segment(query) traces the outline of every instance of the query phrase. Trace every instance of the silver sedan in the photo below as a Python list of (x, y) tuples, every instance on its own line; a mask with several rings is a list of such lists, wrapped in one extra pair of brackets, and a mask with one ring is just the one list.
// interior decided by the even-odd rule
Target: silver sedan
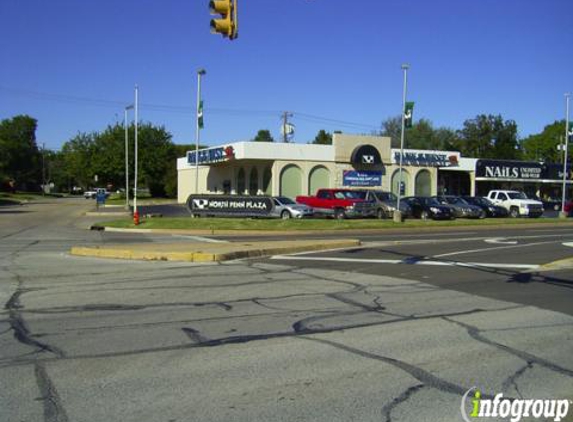
[(287, 197), (274, 197), (272, 198), (274, 206), (272, 210), (270, 215), (273, 217), (279, 217), (283, 219), (296, 218), (310, 217), (314, 215), (314, 211), (312, 208), (305, 205), (299, 204)]

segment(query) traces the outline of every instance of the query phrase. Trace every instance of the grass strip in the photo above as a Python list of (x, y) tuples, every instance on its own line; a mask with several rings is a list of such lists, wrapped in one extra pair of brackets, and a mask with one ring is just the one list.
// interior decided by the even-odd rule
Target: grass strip
[(99, 226), (119, 228), (162, 229), (185, 230), (238, 230), (253, 231), (338, 230), (385, 229), (431, 227), (443, 227), (505, 225), (510, 226), (536, 223), (547, 224), (572, 224), (573, 220), (556, 218), (518, 219), (486, 219), (480, 220), (458, 219), (451, 221), (426, 221), (409, 219), (402, 223), (395, 223), (391, 220), (364, 219), (348, 220), (320, 219), (292, 219), (288, 220), (274, 219), (228, 218), (200, 218), (180, 217), (178, 218), (155, 218), (143, 219), (138, 226), (134, 225), (132, 219), (122, 219), (98, 223)]

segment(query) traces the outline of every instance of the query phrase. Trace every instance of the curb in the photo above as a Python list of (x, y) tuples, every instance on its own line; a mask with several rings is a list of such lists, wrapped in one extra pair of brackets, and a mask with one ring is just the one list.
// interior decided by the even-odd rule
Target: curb
[[(132, 248), (120, 246), (116, 247), (71, 247), (70, 254), (77, 256), (135, 260), (166, 261), (209, 262), (218, 262), (238, 259), (263, 257), (273, 255), (326, 250), (359, 246), (361, 241), (353, 239), (341, 239), (339, 240), (323, 241), (319, 243), (312, 241), (301, 241), (296, 244), (281, 245), (281, 243), (293, 243), (291, 242), (270, 242), (265, 245), (249, 244), (229, 244), (231, 250), (227, 252), (208, 252), (200, 249), (208, 249), (207, 245), (199, 244), (189, 245), (189, 251), (168, 250), (164, 251), (138, 249), (137, 245)], [(222, 248), (219, 243), (218, 248)]]
[(473, 230), (486, 230), (507, 229), (524, 227), (529, 228), (547, 228), (566, 227), (573, 226), (573, 221), (569, 222), (555, 223), (537, 223), (537, 222), (517, 224), (468, 225), (456, 226), (443, 226), (400, 228), (362, 229), (317, 230), (292, 230), (288, 231), (266, 230), (229, 230), (207, 229), (154, 229), (120, 228), (108, 227), (95, 224), (90, 227), (90, 230), (130, 233), (153, 234), (178, 234), (202, 236), (210, 235), (231, 236), (275, 236), (279, 235), (284, 236), (309, 235), (349, 235), (372, 234), (400, 234), (414, 230), (428, 233), (449, 231), (451, 232)]
[(103, 216), (101, 217), (110, 216), (131, 216), (131, 212), (127, 211), (118, 212), (114, 211), (106, 212), (100, 212), (94, 211), (96, 212), (87, 212), (83, 215), (88, 216)]
[(573, 257), (571, 258), (567, 258), (547, 263), (542, 265), (535, 270), (530, 272), (540, 272), (555, 271), (560, 270), (573, 269)]

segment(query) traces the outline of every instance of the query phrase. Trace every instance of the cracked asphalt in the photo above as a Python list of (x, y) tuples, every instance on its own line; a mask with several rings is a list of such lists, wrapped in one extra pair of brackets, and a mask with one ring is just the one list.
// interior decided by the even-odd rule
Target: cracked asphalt
[(0, 209), (0, 379), (0, 421), (166, 421), (461, 421), (460, 406), (463, 393), (477, 385), (487, 398), (499, 393), (512, 398), (573, 398), (573, 316), (547, 307), (489, 297), (435, 282), (444, 268), (427, 266), (423, 270), (434, 277), (426, 283), (417, 273), (407, 277), (374, 265), (364, 272), (351, 265), (273, 260), (236, 261), (223, 264), (124, 261), (74, 257), (65, 253), (74, 244), (96, 245), (134, 241), (174, 242), (173, 236), (150, 236), (86, 231), (90, 221), (81, 215), (87, 205), (73, 200)]

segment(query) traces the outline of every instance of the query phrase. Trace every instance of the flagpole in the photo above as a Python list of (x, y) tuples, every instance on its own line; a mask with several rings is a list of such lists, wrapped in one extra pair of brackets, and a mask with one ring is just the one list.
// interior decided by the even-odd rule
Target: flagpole
[(195, 158), (195, 194), (199, 194), (198, 193), (199, 161), (198, 154), (200, 138), (200, 132), (201, 128), (200, 126), (199, 115), (201, 104), (201, 77), (207, 73), (204, 69), (199, 69), (197, 72), (198, 81), (197, 96), (197, 103), (196, 126), (196, 146), (195, 153), (196, 151)]
[(405, 128), (405, 109), (406, 105), (407, 85), (407, 72), (409, 68), (409, 64), (402, 64), (403, 75), (403, 100), (402, 109), (401, 132), (400, 149), (399, 166), (398, 189), (397, 202), (397, 206), (394, 212), (394, 222), (401, 222), (403, 221), (400, 209), (401, 195), (402, 180), (403, 170), (403, 156)]
[(567, 166), (568, 151), (569, 135), (569, 107), (570, 93), (565, 93), (566, 103), (565, 129), (564, 155), (563, 170), (562, 188), (562, 192), (561, 217), (567, 217), (565, 212), (566, 190)]

